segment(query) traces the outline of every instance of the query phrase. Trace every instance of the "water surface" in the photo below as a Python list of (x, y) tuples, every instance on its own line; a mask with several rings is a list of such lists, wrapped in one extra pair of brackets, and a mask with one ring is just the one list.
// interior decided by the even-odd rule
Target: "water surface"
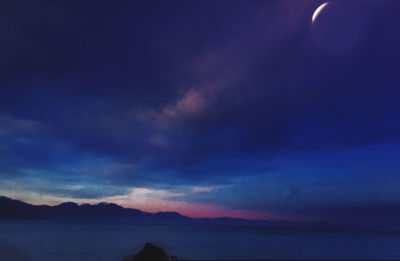
[(157, 225), (143, 225), (100, 223), (72, 223), (29, 221), (2, 221), (0, 225), (0, 252), (2, 260), (35, 261), (55, 260), (60, 261), (86, 261), (90, 260), (103, 261), (120, 261), (126, 256), (138, 252), (146, 242), (151, 242), (163, 248), (170, 255), (176, 255), (180, 259), (400, 259), (400, 236), (395, 234), (381, 233), (291, 229), (285, 228), (241, 227), (219, 226)]

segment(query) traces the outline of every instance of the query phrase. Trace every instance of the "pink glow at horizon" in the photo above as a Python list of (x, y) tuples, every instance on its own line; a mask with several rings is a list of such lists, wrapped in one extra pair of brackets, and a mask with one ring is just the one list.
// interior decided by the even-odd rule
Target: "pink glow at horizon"
[(91, 204), (97, 204), (101, 202), (115, 203), (126, 208), (134, 208), (146, 212), (154, 213), (159, 212), (177, 212), (185, 216), (196, 218), (217, 218), (222, 217), (241, 218), (257, 220), (288, 220), (287, 216), (276, 213), (268, 213), (263, 211), (239, 209), (233, 209), (228, 207), (218, 206), (210, 204), (188, 202), (173, 200), (174, 197), (180, 197), (201, 192), (207, 192), (218, 189), (231, 187), (234, 185), (223, 185), (221, 186), (197, 187), (190, 188), (185, 192), (173, 192), (165, 190), (157, 190), (146, 188), (133, 188), (130, 193), (123, 195), (108, 197), (97, 199), (80, 199), (68, 197), (61, 197), (53, 195), (45, 195), (27, 191), (18, 193), (7, 191), (6, 195), (14, 199), (21, 200), (30, 204), (39, 205), (45, 204), (54, 206), (64, 202), (71, 201), (80, 204), (88, 203)]
[(188, 193), (176, 193), (160, 190), (155, 190), (144, 188), (134, 188), (131, 193), (126, 195), (104, 198), (104, 200), (126, 207), (139, 209), (143, 211), (153, 213), (165, 211), (174, 211), (189, 217), (200, 218), (204, 218), (208, 217), (211, 218), (226, 217), (252, 219), (267, 219), (280, 220), (285, 219), (285, 217), (274, 213), (267, 213), (260, 211), (253, 210), (233, 209), (227, 207), (217, 206), (209, 204), (188, 202), (172, 200), (171, 198), (199, 192), (208, 191), (230, 186), (232, 185), (225, 186), (205, 187), (204, 188), (196, 187), (190, 189)]
[(189, 217), (200, 218), (207, 218), (230, 217), (235, 218), (258, 219), (273, 219), (277, 217), (270, 215), (257, 211), (244, 210), (236, 209), (225, 208), (212, 205), (195, 203), (190, 203), (174, 201), (160, 200), (154, 199), (150, 199), (145, 202), (147, 203), (151, 203), (146, 206), (137, 206), (137, 204), (132, 204), (128, 201), (115, 201), (114, 203), (124, 206), (124, 207), (137, 208), (143, 211), (152, 213), (168, 211), (173, 211)]

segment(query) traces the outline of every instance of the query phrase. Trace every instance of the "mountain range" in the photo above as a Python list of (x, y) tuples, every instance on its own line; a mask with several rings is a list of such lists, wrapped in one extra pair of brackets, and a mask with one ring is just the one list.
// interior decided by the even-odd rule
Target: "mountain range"
[(193, 218), (182, 215), (176, 212), (164, 212), (150, 213), (141, 211), (137, 209), (125, 208), (114, 203), (84, 204), (79, 205), (73, 202), (66, 202), (56, 206), (40, 205), (33, 205), (17, 200), (12, 199), (4, 196), (0, 196), (0, 220), (39, 220), (64, 221), (115, 222), (119, 222), (139, 224), (181, 224), (216, 225), (253, 226), (260, 226), (272, 228), (323, 229), (365, 229), (362, 227), (335, 224), (324, 221), (314, 222), (271, 221), (263, 220), (251, 220), (236, 218), (220, 217), (222, 218)]
[(0, 196), (0, 220), (51, 220), (74, 221), (82, 220), (85, 221), (103, 221), (122, 222), (146, 224), (193, 224), (226, 225), (244, 225), (257, 226), (261, 225), (276, 226), (283, 226), (292, 225), (296, 222), (282, 222), (258, 220), (251, 220), (236, 218), (220, 217), (222, 218), (193, 218), (182, 215), (176, 212), (164, 212), (150, 213), (141, 211), (137, 209), (125, 208), (114, 203), (84, 204), (79, 205), (73, 202), (66, 202), (56, 206), (40, 205), (34, 205), (2, 196)]
[(56, 206), (40, 205), (34, 205), (2, 196), (0, 196), (0, 219), (7, 219), (12, 220), (16, 219), (33, 220), (112, 220), (149, 222), (164, 221), (174, 222), (181, 221), (187, 221), (191, 219), (176, 212), (167, 212), (149, 213), (138, 210), (139, 209), (125, 208), (113, 203), (105, 203), (103, 202), (95, 205), (87, 204), (83, 204), (79, 205), (73, 202), (66, 202)]

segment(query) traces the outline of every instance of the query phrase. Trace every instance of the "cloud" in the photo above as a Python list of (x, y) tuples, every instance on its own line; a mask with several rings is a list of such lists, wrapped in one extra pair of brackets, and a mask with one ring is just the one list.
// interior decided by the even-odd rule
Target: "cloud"
[[(223, 156), (230, 152), (248, 155), (273, 152), (285, 147), (306, 148), (341, 146), (360, 146), (387, 138), (396, 139), (397, 127), (393, 111), (397, 111), (395, 101), (386, 98), (396, 96), (396, 90), (387, 86), (384, 79), (392, 79), (379, 72), (375, 75), (368, 73), (373, 68), (358, 55), (350, 54), (348, 63), (339, 75), (336, 69), (343, 65), (340, 61), (318, 56), (303, 38), (307, 31), (301, 27), (303, 17), (311, 8), (310, 3), (293, 4), (288, 2), (278, 4), (266, 3), (262, 6), (252, 5), (248, 7), (248, 13), (240, 15), (240, 23), (235, 30), (224, 31), (220, 39), (204, 41), (202, 51), (190, 56), (184, 66), (170, 66), (171, 79), (153, 82), (154, 77), (141, 82), (131, 81), (123, 82), (130, 88), (123, 88), (111, 72), (107, 74), (116, 88), (76, 76), (70, 78), (67, 85), (61, 77), (45, 85), (36, 82), (21, 84), (20, 90), (25, 90), (29, 85), (40, 86), (35, 89), (46, 94), (49, 99), (43, 100), (21, 97), (17, 99), (29, 101), (18, 110), (27, 111), (37, 108), (41, 102), (49, 109), (41, 112), (41, 117), (52, 124), (59, 138), (74, 146), (96, 153), (102, 153), (130, 160), (150, 158), (167, 168), (177, 168), (173, 165), (198, 163), (210, 157)], [(8, 85), (4, 94), (14, 96), (15, 86)], [(339, 111), (330, 105), (337, 101), (335, 97), (343, 101)], [(32, 113), (24, 119), (35, 121), (39, 115)], [(367, 46), (365, 51), (376, 52), (372, 44)], [(68, 106), (66, 99), (74, 99), (74, 106)], [(368, 110), (372, 102), (380, 110)], [(98, 34), (92, 39), (86, 39), (91, 42), (104, 36)], [(117, 60), (110, 60), (110, 66), (122, 62)], [(152, 57), (151, 50), (145, 49), (146, 56)], [(373, 86), (382, 86), (378, 95)], [(178, 53), (177, 49), (169, 46), (171, 53)], [(321, 67), (322, 59), (325, 59), (325, 67)], [(386, 108), (379, 106), (385, 100)], [(349, 91), (348, 85), (355, 86)], [(93, 86), (91, 92), (87, 86)], [(314, 77), (315, 71), (320, 76)]]
[(46, 173), (46, 175), (41, 175), (32, 170), (23, 176), (19, 176), (7, 179), (0, 180), (0, 186), (3, 194), (8, 195), (25, 195), (30, 194), (41, 195), (45, 195), (49, 198), (58, 199), (67, 198), (79, 200), (89, 199), (87, 200), (102, 198), (108, 196), (119, 195), (127, 192), (127, 188), (123, 186), (108, 185), (101, 182), (99, 183), (84, 181), (84, 179), (70, 178), (58, 173)]
[(23, 118), (18, 118), (8, 114), (0, 114), (0, 170), (0, 175), (18, 175), (22, 173), (17, 169), (27, 167), (44, 167), (50, 164), (54, 164), (54, 156), (58, 154), (63, 155), (67, 147), (65, 142), (57, 139), (57, 136), (54, 132), (51, 125), (39, 121)]
[[(316, 4), (312, 1), (273, 1), (233, 4), (227, 0), (204, 9), (209, 3), (194, 3), (196, 8), (170, 3), (173, 8), (164, 9), (157, 5), (127, 2), (115, 7), (98, 2), (97, 9), (90, 12), (72, 2), (17, 6), (11, 2), (0, 11), (8, 28), (1, 27), (3, 65), (0, 72), (2, 94), (0, 98), (0, 177), (3, 182), (27, 176), (49, 181), (45, 187), (36, 187), (37, 191), (61, 196), (94, 198), (126, 194), (125, 188), (140, 187), (155, 190), (172, 190), (186, 186), (193, 190), (177, 191), (168, 198), (157, 194), (156, 199), (191, 204), (209, 204), (221, 207), (269, 210), (270, 206), (282, 204), (312, 204), (314, 199), (339, 200), (315, 196), (321, 189), (315, 179), (319, 177), (329, 183), (335, 175), (353, 183), (356, 176), (373, 184), (385, 185), (387, 180), (371, 180), (367, 170), (362, 175), (354, 169), (342, 169), (340, 164), (318, 168), (297, 160), (312, 152), (324, 154), (327, 150), (338, 150), (331, 158), (338, 158), (348, 150), (398, 141), (400, 130), (398, 118), (400, 93), (398, 72), (399, 64), (396, 54), (400, 41), (399, 29), (387, 25), (398, 24), (397, 9), (379, 2), (369, 20), (362, 45), (340, 56), (320, 52), (310, 40), (310, 20)], [(393, 166), (395, 160), (383, 149), (364, 158), (365, 163), (384, 158), (392, 159), (385, 166)], [(65, 186), (50, 188), (63, 176), (67, 181)], [(366, 164), (379, 174), (383, 171), (360, 161), (357, 166)], [(113, 193), (100, 190), (103, 184)], [(85, 188), (75, 187), (81, 181)], [(112, 188), (122, 186), (121, 192)]]
[(33, 135), (38, 135), (47, 130), (47, 126), (39, 121), (28, 119), (20, 118), (16, 118), (8, 114), (0, 114), (0, 139), (13, 138), (19, 138), (20, 143), (25, 141), (28, 142), (25, 138)]
[(194, 194), (194, 193), (203, 192), (208, 192), (224, 188), (228, 188), (233, 187), (235, 186), (232, 184), (230, 185), (223, 185), (215, 186), (199, 187), (192, 187), (190, 190), (190, 192)]

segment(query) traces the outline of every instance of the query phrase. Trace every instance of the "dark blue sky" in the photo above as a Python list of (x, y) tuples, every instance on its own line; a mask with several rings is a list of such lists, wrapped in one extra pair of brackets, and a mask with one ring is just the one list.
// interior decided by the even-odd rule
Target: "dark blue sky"
[(400, 167), (398, 157), (400, 153), (400, 74), (400, 15), (400, 4), (396, 1), (330, 1), (312, 22), (313, 13), (324, 1), (283, 1), (126, 1), (115, 3), (107, 1), (2, 1), (0, 11), (0, 186), (1, 194), (34, 203), (56, 204), (63, 201), (91, 202), (110, 201), (148, 211), (173, 210), (192, 216), (232, 216), (236, 217), (357, 222), (367, 213), (379, 213), (367, 221), (372, 224), (385, 224), (400, 216)]

